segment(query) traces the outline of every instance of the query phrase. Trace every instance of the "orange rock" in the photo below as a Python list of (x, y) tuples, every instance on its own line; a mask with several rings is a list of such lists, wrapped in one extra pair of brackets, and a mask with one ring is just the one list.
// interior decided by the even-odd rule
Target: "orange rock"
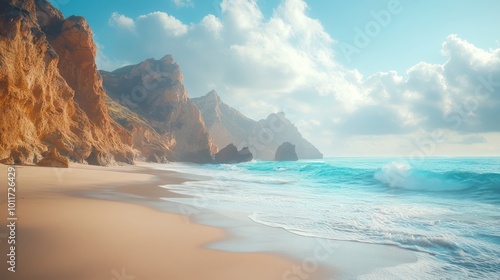
[[(114, 94), (118, 110), (112, 113), (106, 104), (107, 95), (95, 63), (96, 46), (92, 38), (92, 32), (85, 18), (74, 16), (66, 18), (46, 0), (0, 0), (0, 108), (3, 112), (0, 121), (0, 160), (20, 164), (37, 163), (42, 157), (43, 151), (53, 148), (72, 161), (100, 165), (109, 165), (117, 161), (131, 163), (135, 157), (162, 162), (169, 160), (179, 161), (210, 162), (217, 148), (209, 135), (199, 111), (190, 100), (182, 83), (183, 78), (180, 69), (171, 56), (166, 56), (160, 60), (148, 60), (125, 71), (119, 75), (108, 75), (108, 82)], [(118, 123), (109, 116), (114, 115), (119, 122), (124, 107), (134, 112), (124, 123)], [(145, 93), (139, 101), (123, 98), (127, 94)], [(138, 86), (143, 92), (133, 92)]]
[(52, 148), (47, 154), (44, 158), (37, 163), (38, 166), (50, 167), (67, 168), (69, 167), (69, 160), (58, 153), (56, 148)]
[[(199, 110), (188, 97), (187, 92), (182, 82), (183, 78), (178, 64), (174, 62), (172, 56), (168, 55), (159, 60), (149, 59), (138, 64), (121, 68), (111, 72), (101, 71), (105, 87), (109, 95), (119, 109), (111, 115), (125, 127), (130, 126), (129, 130), (134, 134), (134, 146), (146, 160), (157, 161), (169, 160), (202, 163), (212, 162), (213, 153), (217, 152), (217, 147), (213, 142), (205, 125)], [(159, 147), (166, 147), (166, 152), (162, 153), (165, 149)], [(126, 113), (127, 110), (134, 114)]]
[(61, 13), (44, 0), (7, 0), (0, 3), (0, 52), (2, 56), (0, 63), (0, 107), (3, 113), (0, 122), (0, 158), (19, 164), (35, 163), (42, 157), (41, 153), (49, 147), (55, 147), (60, 153), (73, 161), (86, 163), (90, 159), (93, 164), (106, 165), (118, 160), (132, 163), (131, 135), (109, 118), (104, 101), (105, 93), (95, 63), (95, 45), (92, 40), (90, 29), (83, 18), (74, 17), (65, 20)]

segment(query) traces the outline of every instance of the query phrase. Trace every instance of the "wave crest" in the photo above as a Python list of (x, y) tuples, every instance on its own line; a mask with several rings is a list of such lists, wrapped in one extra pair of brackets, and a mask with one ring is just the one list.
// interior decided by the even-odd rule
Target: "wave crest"
[(373, 178), (383, 184), (392, 188), (420, 191), (433, 191), (437, 192), (446, 191), (461, 191), (468, 190), (473, 192), (490, 193), (500, 194), (500, 174), (492, 173), (480, 173), (456, 171), (438, 172), (414, 169), (407, 162), (391, 162), (374, 173)]

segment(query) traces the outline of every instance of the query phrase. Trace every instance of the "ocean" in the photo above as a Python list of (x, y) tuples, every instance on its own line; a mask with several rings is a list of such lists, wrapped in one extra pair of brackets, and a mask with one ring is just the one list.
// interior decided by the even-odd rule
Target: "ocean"
[(241, 213), (256, 223), (285, 230), (296, 235), (362, 243), (390, 245), (415, 252), (419, 261), (399, 268), (388, 268), (384, 271), (375, 271), (358, 279), (487, 279), (500, 279), (500, 158), (430, 158), (409, 162), (405, 159), (389, 158), (329, 158), (323, 160), (288, 162), (273, 162), (255, 161), (231, 165), (206, 165), (168, 164), (165, 168), (188, 173), (209, 176), (206, 180), (188, 182), (179, 186), (166, 186), (173, 191), (194, 197), (194, 199), (178, 198), (177, 202), (217, 211), (231, 211)]

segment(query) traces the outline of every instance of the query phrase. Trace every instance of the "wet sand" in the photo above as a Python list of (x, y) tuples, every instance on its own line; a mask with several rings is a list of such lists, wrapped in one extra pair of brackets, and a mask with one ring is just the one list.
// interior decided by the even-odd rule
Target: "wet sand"
[[(223, 229), (187, 222), (182, 215), (167, 213), (142, 205), (128, 202), (92, 198), (85, 194), (115, 188), (128, 194), (154, 199), (176, 195), (157, 185), (166, 183), (179, 184), (187, 180), (186, 175), (178, 176), (173, 172), (166, 172), (138, 166), (96, 167), (71, 163), (70, 169), (63, 169), (28, 166), (16, 166), (16, 258), (15, 273), (8, 271), (7, 256), (8, 251), (7, 240), (7, 166), (0, 164), (0, 219), (2, 226), (0, 230), (0, 279), (36, 279), (40, 280), (69, 279), (114, 279), (118, 280), (201, 279), (295, 279), (296, 275), (289, 273), (301, 263), (278, 254), (254, 252), (250, 253), (220, 251), (208, 248), (207, 244), (224, 240), (229, 236)], [(307, 275), (311, 279), (330, 279), (333, 274), (329, 268), (320, 267)]]

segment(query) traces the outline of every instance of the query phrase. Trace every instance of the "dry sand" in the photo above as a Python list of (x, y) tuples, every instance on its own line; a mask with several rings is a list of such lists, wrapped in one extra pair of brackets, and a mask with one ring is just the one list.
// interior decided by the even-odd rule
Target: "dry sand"
[[(0, 279), (34, 279), (38, 280), (95, 279), (116, 280), (205, 279), (231, 280), (300, 279), (289, 277), (284, 277), (284, 273), (300, 263), (275, 254), (259, 253), (233, 253), (207, 249), (202, 245), (228, 237), (222, 229), (189, 223), (182, 216), (158, 211), (148, 207), (129, 203), (87, 198), (84, 193), (116, 187), (128, 193), (152, 198), (171, 195), (167, 190), (158, 187), (159, 182), (181, 183), (187, 179), (177, 178), (173, 172), (159, 171), (137, 166), (99, 167), (72, 164), (70, 169), (22, 166), (17, 166), (16, 213), (16, 273), (7, 271), (7, 210), (7, 166), (0, 165), (0, 249)], [(329, 279), (324, 275), (332, 275), (324, 269), (319, 269), (307, 279)]]

